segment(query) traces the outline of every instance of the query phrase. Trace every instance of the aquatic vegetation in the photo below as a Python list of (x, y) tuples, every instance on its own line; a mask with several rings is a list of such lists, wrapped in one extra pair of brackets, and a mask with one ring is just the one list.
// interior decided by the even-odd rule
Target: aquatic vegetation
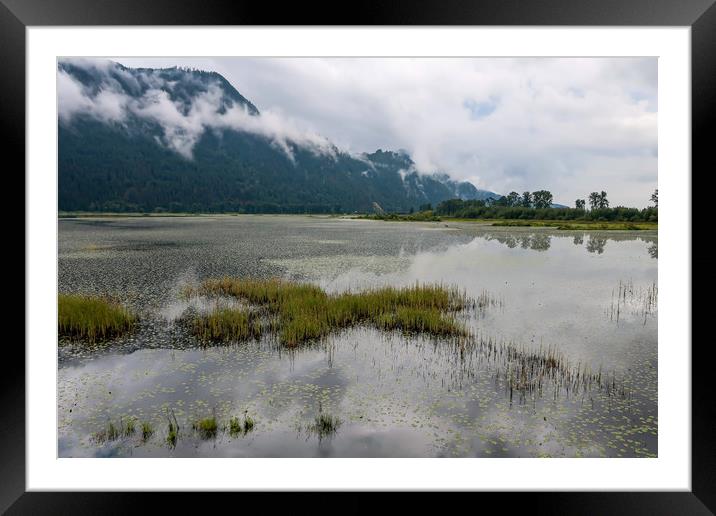
[(178, 437), (178, 426), (172, 422), (168, 422), (168, 429), (167, 434), (166, 441), (170, 448), (174, 448), (176, 445)]
[(126, 422), (122, 422), (121, 427), (122, 432), (124, 436), (130, 436), (134, 434), (136, 430), (136, 426), (134, 418), (129, 418)]
[(121, 335), (133, 329), (137, 318), (117, 302), (103, 297), (69, 294), (59, 294), (58, 299), (58, 331), (60, 337), (75, 338), (85, 340), (92, 343)]
[[(184, 295), (230, 296), (258, 306), (259, 310), (271, 319), (270, 328), (277, 332), (281, 343), (291, 346), (323, 338), (333, 331), (361, 324), (370, 325), (383, 330), (397, 330), (407, 333), (425, 333), (439, 337), (466, 336), (468, 332), (455, 316), (457, 312), (477, 305), (456, 287), (417, 284), (403, 288), (387, 287), (358, 292), (346, 292), (331, 296), (316, 285), (290, 282), (278, 279), (261, 280), (225, 277), (227, 278), (206, 280), (200, 286), (187, 288)], [(195, 335), (205, 340), (246, 340), (261, 335), (261, 324), (249, 309), (220, 307), (208, 314), (195, 317), (193, 328)]]
[(192, 426), (194, 430), (198, 432), (202, 439), (208, 439), (216, 437), (218, 426), (216, 418), (212, 416), (195, 421)]
[(319, 441), (327, 437), (331, 437), (336, 433), (342, 422), (339, 418), (323, 412), (322, 404), (319, 403), (319, 413), (315, 418), (313, 423), (307, 426), (306, 430), (310, 434), (314, 434), (318, 436)]
[(337, 417), (325, 414), (323, 413), (316, 417), (313, 427), (314, 431), (320, 435), (318, 436), (324, 436), (332, 434), (336, 432), (342, 421)]
[(255, 423), (253, 419), (249, 416), (245, 414), (244, 418), (243, 427), (244, 434), (245, 434), (253, 430)]
[(245, 412), (243, 422), (236, 416), (232, 416), (229, 421), (228, 427), (229, 433), (233, 438), (241, 434), (245, 435), (253, 430), (255, 423), (253, 419)]
[(203, 340), (225, 340), (223, 341), (235, 340), (240, 341), (261, 336), (261, 327), (260, 322), (252, 317), (251, 313), (244, 309), (221, 307), (208, 314), (197, 317), (193, 320), (193, 325), (192, 329), (194, 334)]
[(469, 339), (459, 344), (461, 353), (465, 353), (468, 348), (477, 349), (486, 362), (491, 366), (497, 383), (502, 383), (511, 403), (515, 394), (523, 404), (528, 398), (534, 400), (541, 398), (548, 393), (556, 399), (563, 394), (569, 396), (596, 391), (603, 392), (607, 397), (630, 398), (632, 394), (625, 384), (622, 378), (618, 379), (615, 372), (609, 375), (603, 373), (601, 367), (595, 372), (588, 365), (579, 363), (573, 364), (568, 361), (564, 354), (552, 346), (534, 349), (509, 342), (500, 342), (490, 339)]
[(475, 303), (476, 307), (480, 310), (484, 310), (491, 307), (498, 307), (502, 308), (504, 305), (503, 299), (495, 296), (487, 290), (483, 290), (477, 298), (476, 297)]
[(168, 422), (166, 442), (171, 449), (175, 448), (176, 446), (179, 435), (179, 425), (175, 414), (173, 410), (171, 410), (167, 417)]
[(608, 312), (610, 320), (619, 321), (625, 311), (643, 319), (645, 325), (647, 318), (656, 312), (658, 305), (658, 288), (655, 282), (645, 288), (641, 287), (635, 287), (632, 281), (624, 281), (620, 280), (617, 288), (612, 290), (611, 303)]
[(120, 437), (120, 429), (111, 421), (109, 421), (106, 428), (100, 431), (93, 434), (93, 439), (97, 442), (102, 443), (108, 441), (114, 441)]
[(234, 437), (242, 433), (242, 426), (240, 421), (238, 417), (232, 416), (229, 421), (229, 425), (228, 427), (230, 435)]
[(141, 430), (142, 440), (144, 442), (148, 441), (154, 433), (154, 430), (152, 425), (148, 422), (142, 422), (141, 426)]

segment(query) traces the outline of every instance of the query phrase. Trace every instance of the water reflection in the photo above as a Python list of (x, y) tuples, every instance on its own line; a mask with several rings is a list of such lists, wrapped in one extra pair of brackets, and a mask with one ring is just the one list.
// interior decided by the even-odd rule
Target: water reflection
[(551, 232), (547, 231), (500, 233), (488, 232), (476, 238), (482, 238), (488, 241), (496, 241), (512, 249), (517, 248), (528, 249), (538, 251), (546, 251), (550, 249), (553, 238), (563, 239), (570, 238), (575, 246), (583, 246), (588, 253), (603, 255), (608, 241), (624, 242), (631, 241), (645, 242), (649, 244), (647, 251), (652, 258), (658, 258), (658, 241), (656, 237), (643, 235), (636, 236), (630, 235), (599, 232), (585, 232), (575, 233), (570, 231)]
[(586, 248), (588, 252), (593, 253), (602, 254), (608, 238), (591, 235), (587, 243)]
[(494, 240), (503, 244), (510, 248), (515, 248), (518, 246), (523, 249), (530, 249), (538, 251), (545, 251), (549, 249), (551, 244), (551, 235), (545, 233), (517, 234), (500, 234), (492, 235), (488, 234), (484, 238), (489, 241)]

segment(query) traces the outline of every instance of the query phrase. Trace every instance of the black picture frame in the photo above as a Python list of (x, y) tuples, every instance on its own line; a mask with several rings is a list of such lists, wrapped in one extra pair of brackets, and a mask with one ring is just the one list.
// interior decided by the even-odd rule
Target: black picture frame
[[(13, 171), (25, 170), (25, 31), (28, 26), (74, 25), (452, 25), (691, 26), (692, 118), (692, 169), (714, 171), (715, 160), (708, 129), (713, 127), (716, 97), (716, 0), (470, 0), (417, 0), (401, 3), (385, 1), (357, 2), (343, 12), (338, 3), (288, 3), (278, 8), (267, 3), (237, 1), (103, 0), (0, 0), (0, 122), (4, 163), (14, 163)], [(714, 437), (716, 405), (711, 398), (709, 350), (712, 342), (693, 339), (692, 354), (692, 491), (686, 492), (602, 493), (594, 492), (481, 494), (490, 498), (509, 498), (510, 509), (523, 504), (533, 512), (596, 514), (711, 514), (716, 512), (716, 449)], [(108, 514), (148, 508), (145, 493), (25, 493), (25, 351), (17, 346), (5, 351), (8, 366), (0, 378), (0, 397), (4, 411), (0, 428), (0, 510), (13, 514), (37, 513)], [(373, 496), (356, 496), (355, 502), (341, 505), (351, 512), (365, 512), (376, 507)], [(163, 495), (164, 510), (178, 503), (186, 511), (189, 507), (185, 495)], [(274, 503), (272, 494), (254, 495), (238, 494), (244, 504), (255, 500), (263, 505)], [(300, 504), (310, 509), (319, 495), (321, 503), (332, 504), (332, 495), (315, 494)], [(217, 509), (227, 501), (225, 495), (207, 493)], [(692, 259), (692, 272), (705, 269), (705, 259)], [(704, 220), (703, 207), (693, 206), (693, 220)], [(412, 502), (425, 506), (423, 495), (412, 495)], [(706, 307), (692, 303), (696, 315)], [(691, 341), (671, 345), (690, 346)], [(668, 171), (664, 173), (690, 173), (686, 171)], [(460, 503), (461, 498), (452, 498), (453, 503)], [(692, 185), (697, 176), (691, 172)]]

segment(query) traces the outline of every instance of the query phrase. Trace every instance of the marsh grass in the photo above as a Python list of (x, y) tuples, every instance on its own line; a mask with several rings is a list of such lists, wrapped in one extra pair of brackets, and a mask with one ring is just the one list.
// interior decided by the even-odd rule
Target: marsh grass
[(488, 291), (484, 289), (480, 294), (475, 300), (475, 305), (480, 311), (484, 311), (489, 308), (495, 307), (504, 308), (504, 299), (501, 297), (498, 298)]
[(196, 336), (205, 341), (242, 341), (260, 337), (262, 331), (260, 321), (253, 317), (247, 309), (239, 308), (220, 307), (209, 313), (195, 318), (193, 322), (193, 332)]
[(167, 431), (166, 442), (170, 449), (175, 448), (178, 440), (179, 434), (179, 425), (176, 417), (172, 409), (167, 415), (168, 424)]
[(232, 416), (229, 421), (228, 429), (229, 433), (232, 437), (236, 437), (242, 433), (242, 426), (240, 421), (238, 417)]
[(178, 435), (178, 427), (173, 422), (169, 422), (168, 427), (166, 441), (170, 448), (175, 448), (177, 443)]
[(243, 430), (244, 434), (246, 434), (250, 432), (254, 429), (255, 423), (253, 419), (245, 413), (243, 425)]
[(218, 430), (218, 424), (216, 418), (212, 416), (212, 417), (203, 418), (193, 423), (192, 428), (197, 431), (202, 439), (210, 439), (216, 437)]
[(245, 411), (244, 414), (243, 422), (236, 416), (232, 416), (229, 420), (228, 428), (229, 434), (233, 437), (235, 437), (242, 434), (245, 435), (254, 430), (255, 422), (252, 417), (247, 414), (248, 411)]
[(121, 430), (123, 435), (127, 437), (133, 435), (136, 431), (136, 423), (134, 418), (130, 418), (125, 421), (121, 421)]
[(608, 312), (610, 319), (618, 323), (624, 312), (628, 312), (642, 318), (645, 325), (648, 317), (656, 313), (658, 305), (658, 287), (655, 281), (646, 288), (640, 287), (635, 287), (632, 281), (624, 281), (620, 280), (617, 288), (612, 290), (611, 304)]
[(341, 420), (337, 417), (322, 413), (314, 419), (313, 430), (320, 436), (324, 437), (336, 433), (338, 428), (341, 424)]
[(120, 437), (120, 432), (117, 426), (111, 421), (109, 421), (106, 428), (101, 430), (92, 435), (94, 441), (101, 443), (109, 441), (114, 441)]
[(136, 323), (136, 317), (116, 301), (106, 298), (94, 296), (69, 294), (59, 294), (58, 299), (58, 332), (60, 337), (65, 337), (84, 340), (91, 343), (119, 336), (133, 329)]
[(287, 346), (295, 346), (310, 341), (322, 339), (332, 332), (356, 325), (368, 325), (388, 331), (398, 330), (407, 333), (425, 333), (440, 337), (466, 336), (468, 332), (464, 325), (457, 320), (455, 313), (477, 305), (456, 287), (417, 284), (403, 288), (387, 287), (330, 295), (316, 285), (290, 282), (278, 279), (260, 280), (225, 277), (221, 279), (208, 279), (197, 287), (189, 287), (184, 291), (185, 296), (227, 296), (242, 300), (259, 307), (256, 314), (247, 308), (231, 308), (221, 307), (206, 315), (197, 316), (193, 324), (194, 334), (204, 340), (222, 341), (231, 340), (246, 340), (260, 336), (263, 329), (258, 318), (264, 314), (270, 321), (269, 328), (277, 334), (281, 343)]
[(145, 442), (149, 440), (154, 433), (154, 431), (153, 427), (150, 422), (142, 422), (141, 425), (141, 431), (142, 441)]
[(489, 363), (494, 373), (495, 382), (503, 385), (510, 402), (517, 401), (524, 404), (527, 400), (535, 400), (548, 395), (556, 400), (562, 396), (573, 397), (598, 391), (604, 393), (608, 398), (614, 397), (626, 400), (631, 399), (632, 393), (627, 387), (623, 378), (618, 378), (613, 371), (611, 375), (603, 373), (601, 368), (594, 370), (584, 363), (570, 363), (566, 356), (553, 346), (534, 349), (508, 342), (501, 342), (491, 339), (470, 338), (458, 343), (461, 354), (466, 352), (468, 347), (478, 348), (481, 358)]
[(112, 420), (108, 421), (107, 426), (101, 430), (92, 435), (94, 441), (101, 443), (110, 441), (114, 441), (124, 436), (130, 436), (133, 432), (133, 426), (128, 423), (124, 423), (121, 418), (119, 423), (117, 426)]
[(314, 419), (313, 423), (307, 426), (306, 429), (309, 435), (317, 435), (319, 440), (320, 441), (327, 437), (331, 437), (337, 433), (339, 427), (341, 426), (342, 422), (338, 417), (324, 413), (322, 405), (319, 401), (319, 413)]

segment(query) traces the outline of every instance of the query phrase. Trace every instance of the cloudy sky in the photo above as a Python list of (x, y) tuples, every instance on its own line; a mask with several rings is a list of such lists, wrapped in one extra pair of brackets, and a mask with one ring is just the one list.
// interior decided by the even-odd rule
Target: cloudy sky
[(657, 186), (657, 58), (448, 58), (111, 58), (129, 67), (187, 66), (220, 72), (261, 111), (308, 132), (319, 134), (351, 152), (371, 152), (379, 148), (408, 150), (420, 170), (427, 172), (439, 170), (497, 193), (544, 189), (552, 191), (556, 202), (573, 205), (575, 198), (586, 198), (590, 191), (607, 190), (611, 205), (647, 206), (651, 193)]

